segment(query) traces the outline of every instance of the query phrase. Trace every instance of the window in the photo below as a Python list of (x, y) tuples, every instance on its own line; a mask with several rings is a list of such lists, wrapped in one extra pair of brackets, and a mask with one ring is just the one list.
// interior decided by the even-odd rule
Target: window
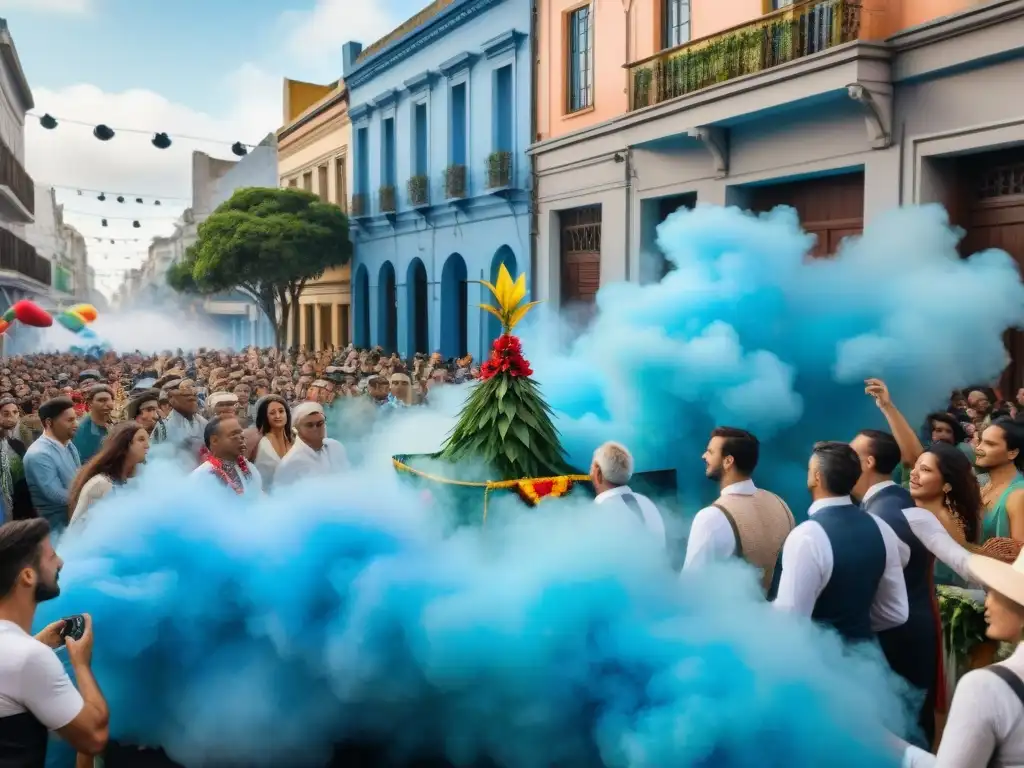
[(313, 176), (312, 171), (308, 171), (303, 174), (302, 181), (302, 187), (305, 191), (310, 192), (312, 191)]
[(317, 193), (321, 200), (325, 202), (329, 201), (328, 176), (328, 166), (325, 164), (318, 167), (318, 178), (317, 182), (318, 186)]
[(452, 86), (450, 93), (451, 104), (450, 127), (450, 165), (465, 165), (467, 156), (467, 84), (463, 82)]
[(493, 138), (495, 151), (512, 151), (513, 119), (513, 110), (512, 65), (510, 64), (496, 70), (494, 76), (494, 101), (492, 113), (495, 121)]
[(592, 8), (588, 5), (571, 12), (569, 16), (568, 33), (569, 38), (568, 43), (569, 58), (568, 65), (568, 112), (575, 112), (592, 106), (593, 102), (592, 88), (593, 84), (593, 27)]
[(345, 156), (341, 156), (335, 159), (335, 197), (334, 202), (344, 211), (348, 211), (346, 168), (346, 160)]
[(368, 194), (370, 185), (369, 172), (369, 132), (367, 127), (360, 127), (356, 133), (356, 159), (357, 161), (355, 171), (355, 194)]
[(413, 151), (414, 155), (413, 162), (414, 176), (428, 176), (428, 113), (426, 101), (415, 104), (413, 118), (414, 140)]
[(381, 158), (382, 158), (381, 181), (381, 186), (395, 186), (396, 180), (395, 131), (395, 119), (392, 117), (382, 120), (382, 126), (381, 145), (382, 149)]
[(793, 4), (794, 0), (773, 0), (773, 9), (776, 10), (784, 8), (789, 6)]
[(298, 186), (298, 179), (293, 177), (288, 182), (288, 186), (291, 188), (297, 188)]
[(665, 48), (672, 48), (690, 41), (690, 0), (663, 0), (664, 39), (663, 44)]

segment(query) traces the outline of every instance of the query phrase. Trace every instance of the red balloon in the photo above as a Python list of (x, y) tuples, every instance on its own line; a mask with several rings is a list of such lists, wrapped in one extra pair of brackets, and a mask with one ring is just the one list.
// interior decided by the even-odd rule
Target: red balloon
[(0, 320), (0, 335), (3, 335), (9, 327), (10, 323), (1, 319)]
[(28, 326), (35, 327), (50, 327), (53, 323), (53, 319), (51, 315), (32, 301), (26, 300), (20, 300), (13, 305), (12, 309), (17, 320)]

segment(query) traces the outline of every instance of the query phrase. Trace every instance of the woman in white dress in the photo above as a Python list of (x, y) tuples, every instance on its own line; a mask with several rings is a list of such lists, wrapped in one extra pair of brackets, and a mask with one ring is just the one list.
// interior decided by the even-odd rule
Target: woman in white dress
[(291, 413), (285, 400), (279, 396), (270, 394), (261, 399), (257, 406), (254, 440), (256, 444), (247, 451), (248, 457), (255, 465), (261, 477), (264, 491), (268, 491), (272, 485), (275, 473), (281, 460), (291, 448), (294, 442), (292, 428)]
[(116, 487), (122, 485), (135, 475), (138, 466), (145, 461), (150, 445), (149, 436), (145, 428), (133, 421), (116, 425), (104, 439), (97, 454), (79, 470), (69, 491), (68, 501), (71, 512), (69, 528), (82, 525), (86, 519), (88, 509)]

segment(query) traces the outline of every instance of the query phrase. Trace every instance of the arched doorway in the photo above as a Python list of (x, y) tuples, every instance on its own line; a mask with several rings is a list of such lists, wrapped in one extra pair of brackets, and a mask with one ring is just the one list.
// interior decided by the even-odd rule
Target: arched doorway
[(409, 308), (407, 333), (408, 345), (407, 356), (411, 356), (418, 352), (429, 353), (429, 322), (428, 285), (426, 269), (421, 259), (414, 257), (409, 266), (406, 279), (407, 299)]
[(378, 343), (388, 354), (397, 350), (397, 302), (395, 270), (390, 261), (385, 261), (381, 266), (378, 279)]
[[(495, 253), (492, 259), (489, 279), (492, 284), (496, 284), (501, 266), (503, 263), (514, 281), (518, 276), (517, 261), (515, 255), (509, 246), (503, 244)], [(488, 350), (491, 344), (501, 332), (501, 325), (497, 319), (488, 312), (488, 337), (485, 341), (484, 352)], [(485, 290), (484, 300), (489, 303), (494, 300)]]
[(465, 356), (468, 351), (468, 318), (467, 269), (465, 261), (459, 253), (453, 253), (444, 263), (441, 280), (441, 352), (445, 359)]
[(364, 349), (370, 347), (370, 304), (368, 272), (365, 265), (361, 263), (356, 270), (355, 279), (353, 287), (353, 304), (354, 342), (356, 346)]

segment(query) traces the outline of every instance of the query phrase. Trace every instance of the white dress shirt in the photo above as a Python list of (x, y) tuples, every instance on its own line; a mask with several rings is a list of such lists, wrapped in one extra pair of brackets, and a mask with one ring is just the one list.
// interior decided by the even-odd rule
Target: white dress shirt
[[(1004, 768), (1024, 768), (1024, 706), (1008, 684), (985, 668), (967, 672), (957, 684), (937, 755), (933, 755), (917, 747), (907, 745), (903, 760), (903, 768), (986, 768), (994, 755), (998, 755), (996, 762), (990, 764)], [(1002, 664), (1019, 676), (1024, 677), (1024, 651), (1019, 644), (1017, 650)]]
[[(258, 470), (251, 462), (247, 462), (249, 473), (248, 477), (236, 467), (242, 487), (242, 493), (238, 495), (249, 497), (262, 495), (262, 481)], [(209, 461), (206, 461), (191, 473), (191, 477), (200, 478), (207, 476), (216, 476), (215, 469)]]
[(868, 501), (883, 489), (896, 485), (896, 483), (890, 480), (885, 480), (870, 486), (861, 499), (861, 504), (866, 505)]
[(325, 438), (319, 452), (313, 449), (299, 437), (278, 464), (274, 477), (275, 487), (285, 486), (306, 478), (320, 477), (344, 471), (349, 467), (346, 451), (340, 442), (331, 438)]
[(667, 545), (666, 531), (663, 519), (656, 505), (647, 497), (641, 494), (633, 492), (628, 486), (619, 486), (602, 492), (595, 497), (595, 504), (610, 507), (620, 506), (625, 513), (634, 516), (634, 514), (620, 498), (627, 493), (634, 496), (642, 514), (645, 528), (655, 535), (659, 542), (663, 545)]
[[(782, 554), (782, 573), (774, 606), (779, 609), (811, 616), (819, 597), (831, 578), (834, 562), (830, 541), (824, 528), (813, 520), (814, 514), (828, 507), (854, 504), (849, 496), (820, 499), (812, 504), (808, 512), (809, 519), (796, 527), (787, 537)], [(879, 518), (872, 516), (872, 520), (878, 525), (885, 545), (886, 559), (884, 571), (877, 590), (870, 614), (872, 630), (876, 632), (902, 625), (909, 617), (909, 605), (899, 546), (900, 540), (891, 527)]]
[[(732, 527), (724, 513), (716, 506), (709, 506), (701, 509), (694, 518), (689, 533), (683, 570), (702, 566), (712, 562), (733, 557), (736, 552), (736, 538)], [(724, 487), (720, 492), (720, 496), (736, 495), (753, 496), (757, 490), (752, 480), (747, 479)]]

